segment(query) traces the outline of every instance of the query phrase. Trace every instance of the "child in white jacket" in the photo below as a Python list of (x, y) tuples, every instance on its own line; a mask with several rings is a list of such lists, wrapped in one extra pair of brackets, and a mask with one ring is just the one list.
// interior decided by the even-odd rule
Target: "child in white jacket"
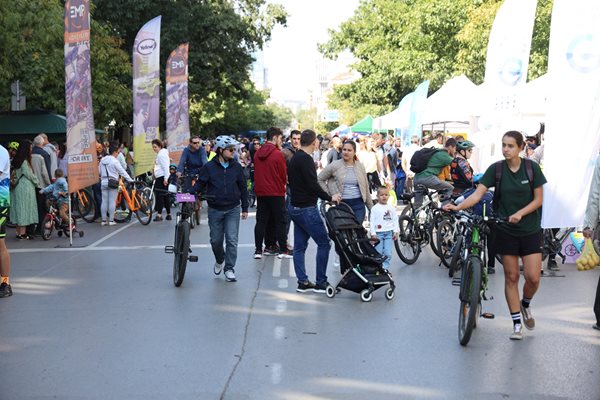
[(370, 215), (370, 229), (371, 237), (375, 240), (380, 240), (376, 246), (376, 250), (383, 255), (387, 257), (383, 264), (383, 269), (388, 270), (390, 265), (392, 255), (393, 241), (397, 239), (399, 234), (399, 226), (397, 213), (395, 207), (388, 205), (389, 191), (388, 187), (380, 187), (377, 192), (378, 203), (372, 207)]

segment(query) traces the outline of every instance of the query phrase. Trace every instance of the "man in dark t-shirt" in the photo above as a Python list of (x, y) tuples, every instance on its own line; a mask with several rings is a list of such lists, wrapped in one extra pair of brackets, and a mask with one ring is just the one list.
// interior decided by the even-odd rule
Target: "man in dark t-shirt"
[[(341, 198), (340, 193), (330, 197), (318, 184), (316, 170), (312, 155), (318, 143), (315, 132), (311, 130), (304, 130), (301, 135), (300, 149), (296, 152), (290, 161), (288, 171), (288, 177), (291, 198), (288, 212), (294, 224), (294, 245), (293, 258), (295, 271), (298, 281), (297, 292), (304, 292), (313, 291), (319, 293), (324, 293), (329, 285), (326, 274), (329, 252), (331, 247), (325, 226), (317, 208), (317, 199), (339, 202)], [(316, 284), (311, 282), (306, 274), (305, 265), (305, 252), (307, 248), (309, 238), (313, 239), (317, 245), (316, 264)]]

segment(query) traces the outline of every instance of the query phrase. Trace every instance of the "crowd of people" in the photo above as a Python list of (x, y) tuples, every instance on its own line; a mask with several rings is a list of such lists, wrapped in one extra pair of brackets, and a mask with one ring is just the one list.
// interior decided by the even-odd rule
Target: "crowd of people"
[[(444, 202), (446, 211), (463, 210), (491, 200), (489, 189), (494, 188), (493, 209), (509, 221), (494, 230), (488, 268), (488, 273), (495, 273), (492, 254), (501, 254), (504, 271), (506, 300), (513, 320), (512, 340), (523, 338), (523, 326), (534, 330), (535, 324), (530, 305), (540, 283), (542, 231), (540, 223), (545, 178), (539, 163), (543, 161), (543, 145), (536, 136), (525, 138), (520, 132), (508, 131), (501, 140), (504, 160), (490, 166), (482, 175), (476, 176), (470, 162), (475, 144), (461, 136), (449, 137), (440, 134), (424, 139), (414, 136), (408, 146), (402, 146), (400, 139), (375, 133), (353, 139), (336, 137), (325, 139), (311, 130), (293, 131), (286, 138), (280, 128), (267, 129), (265, 137), (239, 138), (220, 136), (213, 140), (192, 136), (178, 163), (172, 164), (166, 144), (158, 139), (153, 140), (152, 147), (156, 155), (153, 175), (156, 198), (154, 221), (171, 220), (171, 211), (167, 188), (183, 175), (185, 191), (204, 193), (207, 198), (210, 242), (215, 258), (215, 274), (223, 272), (227, 281), (234, 282), (240, 219), (247, 219), (249, 204), (248, 190), (252, 190), (256, 198), (256, 223), (254, 228), (255, 260), (271, 255), (293, 259), (299, 292), (325, 292), (328, 286), (327, 267), (331, 247), (329, 237), (317, 206), (318, 200), (336, 203), (343, 202), (351, 208), (358, 221), (365, 222), (378, 251), (388, 257), (383, 267), (388, 270), (392, 256), (392, 244), (399, 234), (396, 203), (405, 191), (414, 192), (417, 207), (422, 201), (424, 193), (415, 186), (436, 190)], [(0, 150), (0, 213), (4, 218), (1, 227), (0, 262), (2, 277), (1, 298), (13, 294), (9, 282), (10, 260), (3, 240), (8, 219), (15, 225), (17, 239), (30, 239), (39, 232), (46, 209), (46, 195), (51, 194), (57, 202), (62, 219), (66, 221), (68, 194), (64, 145), (58, 146), (42, 134), (31, 141), (12, 142)], [(97, 217), (103, 225), (114, 225), (115, 200), (117, 191), (113, 181), (121, 177), (128, 182), (133, 181), (133, 155), (126, 145), (113, 142), (97, 147), (99, 181), (94, 187)], [(597, 225), (600, 205), (597, 190), (591, 190), (583, 235), (589, 237)], [(313, 283), (306, 268), (305, 254), (310, 238), (317, 244), (315, 278)], [(523, 266), (525, 281), (520, 297), (519, 290), (519, 260)], [(600, 281), (594, 312), (600, 323)], [(293, 222), (294, 244), (290, 244), (287, 239)], [(550, 254), (549, 269), (559, 268)], [(460, 204), (450, 203), (451, 198), (463, 200)], [(594, 182), (600, 179), (597, 164)]]

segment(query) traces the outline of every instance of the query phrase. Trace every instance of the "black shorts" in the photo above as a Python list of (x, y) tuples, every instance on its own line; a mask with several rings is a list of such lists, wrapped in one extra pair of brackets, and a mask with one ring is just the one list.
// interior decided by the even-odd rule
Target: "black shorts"
[(505, 232), (500, 229), (496, 229), (496, 233), (495, 244), (497, 253), (502, 255), (525, 256), (542, 252), (543, 238), (543, 232), (542, 230), (530, 235), (520, 237), (511, 235)]
[(0, 239), (4, 239), (6, 236), (6, 227), (8, 222), (9, 216), (9, 208), (5, 207), (0, 207)]

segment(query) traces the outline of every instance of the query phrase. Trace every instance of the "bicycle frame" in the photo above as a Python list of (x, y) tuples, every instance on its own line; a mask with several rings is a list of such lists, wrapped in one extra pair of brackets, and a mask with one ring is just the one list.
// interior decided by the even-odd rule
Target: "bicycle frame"
[(131, 190), (131, 197), (124, 183), (122, 177), (120, 177), (118, 190), (119, 192), (116, 201), (117, 207), (124, 198), (126, 204), (131, 212), (135, 212), (140, 209), (140, 205), (135, 195), (137, 191), (134, 185)]

